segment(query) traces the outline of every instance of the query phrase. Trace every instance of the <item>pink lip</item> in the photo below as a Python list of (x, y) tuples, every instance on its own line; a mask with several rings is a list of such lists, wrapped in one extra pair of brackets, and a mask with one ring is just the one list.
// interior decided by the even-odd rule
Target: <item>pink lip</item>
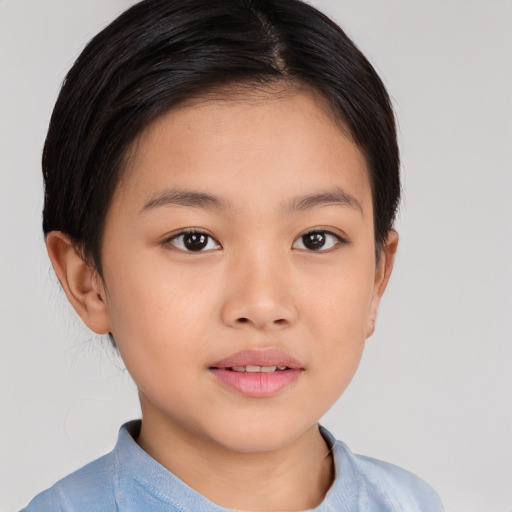
[[(241, 351), (211, 365), (209, 371), (226, 386), (248, 397), (269, 397), (275, 395), (298, 379), (304, 369), (301, 363), (282, 351), (275, 349), (268, 349), (259, 351), (253, 350)], [(287, 366), (286, 370), (263, 373), (235, 372), (231, 368), (242, 366), (260, 366), (264, 367), (275, 366)]]
[(292, 357), (278, 349), (265, 349), (263, 350), (247, 350), (236, 353), (226, 358), (216, 362), (209, 366), (212, 368), (217, 368), (221, 369), (236, 366), (245, 366), (249, 365), (262, 366), (287, 366), (293, 369), (303, 369), (303, 365)]

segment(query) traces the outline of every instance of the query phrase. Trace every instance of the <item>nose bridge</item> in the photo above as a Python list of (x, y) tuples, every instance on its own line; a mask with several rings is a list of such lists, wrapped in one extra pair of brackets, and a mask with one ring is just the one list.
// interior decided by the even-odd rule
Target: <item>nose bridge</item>
[(290, 262), (288, 254), (269, 243), (264, 243), (256, 247), (252, 246), (239, 249), (227, 271), (230, 284), (223, 308), (223, 317), (225, 322), (232, 326), (238, 327), (245, 325), (260, 329), (272, 329), (284, 327), (294, 322), (297, 316), (297, 311), (294, 304), (290, 278)]

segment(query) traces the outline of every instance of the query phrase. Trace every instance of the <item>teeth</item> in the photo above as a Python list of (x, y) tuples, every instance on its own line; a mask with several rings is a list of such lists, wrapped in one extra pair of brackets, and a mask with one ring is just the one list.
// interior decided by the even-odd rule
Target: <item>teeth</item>
[(282, 371), (287, 369), (288, 367), (284, 365), (285, 366), (280, 366), (279, 365), (278, 370)]
[[(231, 370), (236, 372), (259, 373), (268, 373), (276, 371), (278, 367), (276, 366), (264, 366), (250, 365), (242, 366), (232, 367)], [(280, 370), (288, 368), (285, 366), (279, 368)]]

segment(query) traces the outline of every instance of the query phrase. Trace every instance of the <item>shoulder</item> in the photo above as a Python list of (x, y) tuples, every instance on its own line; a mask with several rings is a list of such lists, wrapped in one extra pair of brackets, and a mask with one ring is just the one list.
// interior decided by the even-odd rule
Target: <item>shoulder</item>
[(36, 496), (22, 512), (108, 512), (117, 510), (114, 494), (115, 482), (115, 458), (112, 453), (99, 458), (59, 481), (50, 488)]
[(336, 470), (336, 481), (332, 489), (334, 494), (333, 498), (337, 500), (338, 494), (343, 495), (345, 501), (347, 494), (354, 496), (352, 507), (356, 510), (371, 511), (376, 510), (390, 512), (443, 512), (444, 508), (438, 495), (427, 483), (414, 474), (398, 466), (373, 458), (355, 454), (342, 442), (336, 440), (326, 430), (322, 429), (323, 436), (332, 444)]
[(393, 464), (361, 455), (353, 455), (358, 471), (366, 476), (368, 487), (381, 496), (395, 507), (391, 510), (407, 512), (417, 510), (424, 512), (443, 512), (444, 508), (438, 495), (430, 485), (413, 473)]

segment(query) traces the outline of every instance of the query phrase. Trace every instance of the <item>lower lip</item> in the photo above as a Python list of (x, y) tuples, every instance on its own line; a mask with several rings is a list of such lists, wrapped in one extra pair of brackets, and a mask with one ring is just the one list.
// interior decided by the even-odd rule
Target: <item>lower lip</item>
[(248, 397), (269, 397), (277, 394), (298, 379), (302, 371), (301, 369), (292, 369), (265, 373), (263, 372), (238, 372), (229, 370), (214, 368), (209, 370), (224, 384), (230, 388)]

